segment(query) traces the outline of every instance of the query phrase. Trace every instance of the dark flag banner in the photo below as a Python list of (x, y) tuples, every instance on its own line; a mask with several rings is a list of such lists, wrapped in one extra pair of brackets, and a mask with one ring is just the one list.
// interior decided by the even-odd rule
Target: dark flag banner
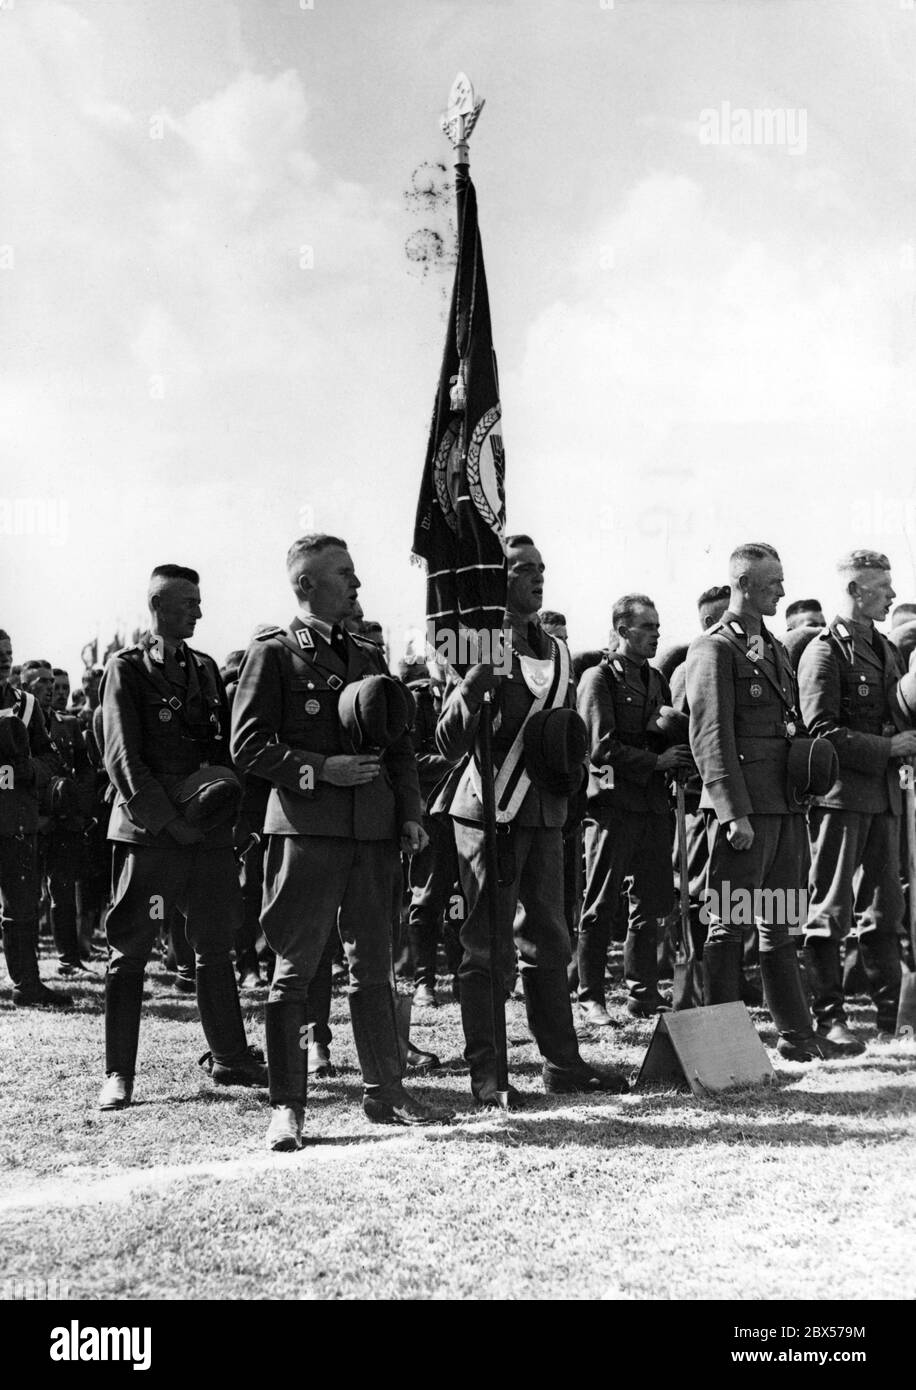
[(498, 382), (475, 191), (466, 166), (456, 166), (456, 184), (459, 239), (457, 265), (446, 340), (417, 511), (413, 550), (427, 565), (427, 639), (452, 666), (461, 667), (476, 659), (467, 628), (488, 634), (491, 648), (477, 648), (481, 655), (498, 662), (506, 594), (506, 563), (502, 540), (505, 522), (505, 470)]

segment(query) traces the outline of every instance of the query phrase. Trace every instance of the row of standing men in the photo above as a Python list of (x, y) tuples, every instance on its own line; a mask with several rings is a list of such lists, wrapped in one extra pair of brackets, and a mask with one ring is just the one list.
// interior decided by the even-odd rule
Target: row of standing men
[[(605, 1027), (604, 976), (608, 939), (625, 888), (628, 920), (623, 955), (631, 1012), (645, 1017), (667, 1006), (657, 987), (657, 924), (672, 908), (670, 777), (692, 776), (691, 878), (715, 896), (703, 950), (708, 1003), (738, 999), (746, 923), (721, 908), (728, 894), (751, 894), (763, 984), (783, 1055), (803, 1061), (862, 1049), (844, 1020), (838, 946), (855, 922), (881, 1034), (892, 1030), (900, 972), (900, 798), (896, 767), (916, 750), (911, 693), (898, 651), (874, 629), (893, 599), (887, 558), (865, 551), (845, 558), (838, 616), (802, 656), (800, 698), (790, 659), (764, 624), (783, 595), (780, 559), (771, 546), (743, 546), (732, 555), (728, 608), (688, 652), (677, 712), (664, 676), (649, 664), (658, 644), (658, 615), (647, 594), (626, 595), (613, 610), (619, 648), (583, 674), (578, 691), (566, 646), (541, 621), (545, 562), (529, 536), (509, 537), (508, 665), (475, 665), (445, 697), (431, 681), (417, 710), (399, 705), (376, 643), (347, 633), (360, 585), (344, 541), (319, 535), (295, 543), (286, 564), (301, 610), (289, 628), (261, 631), (244, 657), (235, 694), (230, 751), (228, 701), (215, 662), (185, 645), (201, 613), (196, 572), (164, 565), (151, 578), (149, 635), (110, 661), (94, 729), (115, 794), (108, 831), (113, 857), (106, 1006), (106, 1109), (122, 1109), (132, 1100), (144, 970), (163, 912), (182, 911), (196, 959), (197, 993), (215, 1081), (259, 1085), (267, 1079), (262, 1059), (245, 1039), (230, 953), (244, 922), (236, 859), (240, 825), (230, 762), (260, 791), (264, 853), (261, 925), (276, 958), (266, 1012), (272, 1148), (299, 1147), (306, 1099), (309, 992), (339, 931), (349, 960), (350, 1008), (370, 1119), (429, 1124), (449, 1118), (402, 1087), (406, 1059), (391, 982), (391, 924), (399, 886), (398, 847), (418, 865), (415, 924), (433, 930), (457, 868), (466, 905), (458, 980), (472, 1092), (481, 1106), (497, 1102), (482, 817), (474, 747), (482, 701), (494, 700), (500, 859), (501, 970), (509, 988), (518, 962), (529, 1023), (542, 1056), (548, 1092), (626, 1090), (619, 1072), (587, 1065), (581, 1057), (569, 1000), (569, 862), (579, 816), (586, 812), (586, 883), (578, 949), (579, 1000), (588, 1023)], [(815, 804), (793, 795), (787, 780), (790, 752), (806, 726), (835, 747), (841, 774)], [(780, 897), (808, 885), (808, 829), (812, 850), (805, 942), (817, 1024), (815, 1033)], [(4, 947), (15, 962), (16, 908), (4, 894)], [(426, 761), (423, 805), (410, 724)], [(768, 914), (755, 912), (762, 891), (770, 892)]]

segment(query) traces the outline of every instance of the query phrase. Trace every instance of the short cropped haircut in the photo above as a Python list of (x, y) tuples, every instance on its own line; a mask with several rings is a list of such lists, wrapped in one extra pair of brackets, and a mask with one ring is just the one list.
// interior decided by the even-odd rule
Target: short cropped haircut
[(338, 537), (323, 533), (309, 533), (294, 541), (287, 552), (286, 565), (288, 575), (295, 587), (295, 582), (301, 574), (304, 561), (311, 556), (319, 554), (325, 550), (334, 547), (347, 550), (348, 546), (346, 541)]
[(821, 603), (815, 598), (807, 599), (795, 600), (787, 606), (784, 617), (787, 621), (798, 613), (806, 612), (823, 611)]
[(199, 572), (191, 568), (174, 564), (165, 564), (154, 567), (150, 579), (151, 586), (156, 579), (175, 580), (183, 580), (198, 586), (200, 582)]
[(9, 633), (4, 630), (0, 629), (0, 641), (11, 641)]
[(613, 631), (616, 632), (620, 624), (631, 625), (633, 621), (636, 608), (641, 606), (655, 609), (655, 603), (650, 597), (642, 593), (631, 593), (623, 596), (616, 601), (613, 607), (612, 614)]
[(516, 548), (525, 545), (533, 546), (535, 544), (532, 538), (527, 533), (515, 533), (510, 535), (506, 535), (504, 539), (504, 544), (507, 551), (512, 548)]
[(539, 616), (542, 623), (554, 625), (561, 625), (565, 626), (567, 622), (566, 616), (560, 612), (552, 610), (543, 610)]
[(755, 542), (744, 544), (736, 548), (729, 557), (729, 575), (732, 580), (739, 578), (747, 565), (768, 559), (779, 560), (779, 555), (775, 548), (765, 542)]
[(66, 677), (69, 681), (69, 673), (62, 668), (52, 668), (52, 674), (56, 677)]
[(41, 669), (52, 671), (51, 662), (41, 659), (32, 659), (22, 663), (20, 668), (23, 673)]
[(729, 600), (731, 592), (729, 586), (725, 585), (713, 586), (703, 591), (697, 601), (697, 608), (699, 609), (708, 604), (720, 602)]

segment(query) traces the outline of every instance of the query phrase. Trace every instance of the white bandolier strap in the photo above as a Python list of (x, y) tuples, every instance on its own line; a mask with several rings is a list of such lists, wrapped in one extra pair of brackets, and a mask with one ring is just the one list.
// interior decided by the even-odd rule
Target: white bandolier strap
[[(529, 719), (544, 708), (561, 708), (566, 702), (570, 676), (570, 656), (565, 643), (551, 638), (554, 650), (552, 678), (541, 695), (535, 698), (505, 758), (495, 774), (496, 819), (498, 823), (509, 824), (518, 812), (530, 786), (530, 778), (524, 766), (524, 729)], [(482, 789), (476, 751), (468, 765), (467, 774), (477, 798), (482, 801)]]

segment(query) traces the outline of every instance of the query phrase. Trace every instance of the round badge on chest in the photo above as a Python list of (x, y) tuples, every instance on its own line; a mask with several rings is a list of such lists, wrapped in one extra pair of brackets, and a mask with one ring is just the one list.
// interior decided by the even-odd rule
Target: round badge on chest
[(763, 694), (763, 688), (761, 684), (754, 682), (749, 686), (751, 697), (758, 698)]
[(159, 715), (158, 715), (160, 722), (166, 723), (172, 720), (172, 711), (166, 708), (164, 708), (159, 710)]
[(316, 698), (311, 698), (305, 702), (305, 712), (309, 715), (315, 715), (320, 712), (320, 703)]
[(868, 685), (863, 684), (858, 687), (858, 693), (860, 697), (867, 697), (869, 693), (869, 689)]

